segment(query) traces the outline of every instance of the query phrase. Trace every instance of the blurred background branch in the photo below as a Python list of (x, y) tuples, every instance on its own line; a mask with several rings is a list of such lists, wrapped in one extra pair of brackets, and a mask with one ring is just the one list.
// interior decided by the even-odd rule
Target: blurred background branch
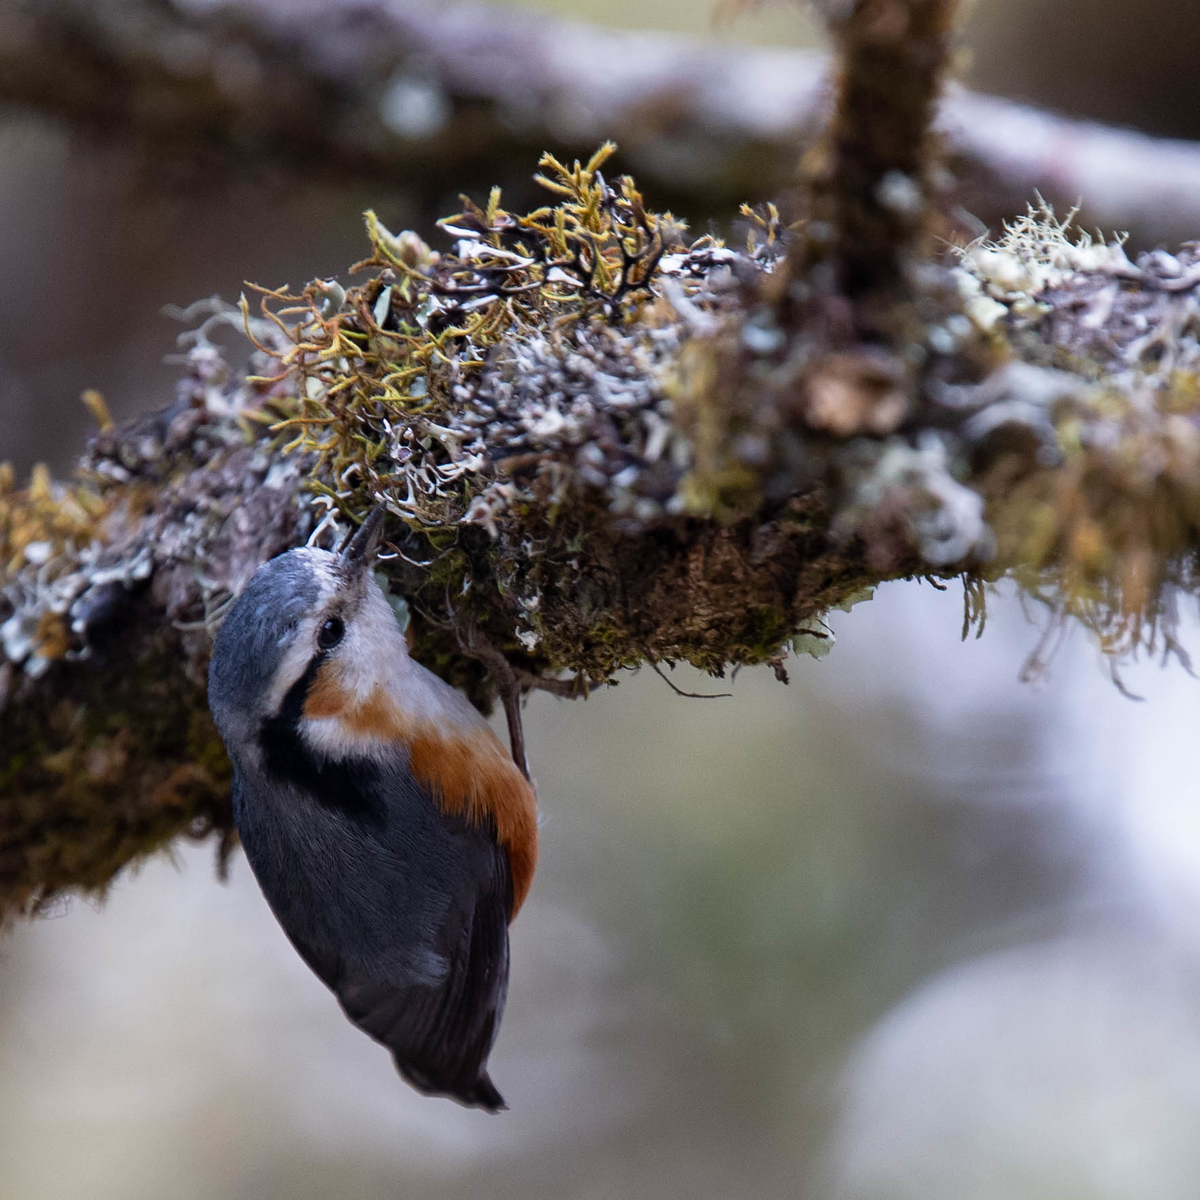
[[(565, 157), (584, 156), (608, 137), (620, 143), (625, 162), (660, 202), (688, 214), (725, 211), (748, 198), (769, 198), (795, 184), (796, 148), (812, 138), (830, 109), (829, 59), (818, 52), (706, 43), (683, 36), (624, 32), (488, 5), (278, 0), (0, 0), (0, 100), (58, 116), (89, 136), (132, 140), (153, 156), (206, 172), (266, 171), (447, 192), (470, 181), (520, 178), (542, 149)], [(962, 208), (991, 228), (1021, 209), (1035, 188), (1060, 209), (1084, 199), (1084, 224), (1132, 232), (1139, 245), (1183, 241), (1200, 227), (1200, 147), (1065, 117), (956, 88), (942, 106), (940, 121)]]

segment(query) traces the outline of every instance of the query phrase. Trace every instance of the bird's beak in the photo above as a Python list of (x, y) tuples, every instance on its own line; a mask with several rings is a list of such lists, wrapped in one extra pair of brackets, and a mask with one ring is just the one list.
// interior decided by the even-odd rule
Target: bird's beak
[(339, 556), (339, 566), (343, 575), (348, 579), (364, 574), (372, 563), (381, 539), (383, 524), (387, 510), (383, 504), (379, 504), (368, 515)]

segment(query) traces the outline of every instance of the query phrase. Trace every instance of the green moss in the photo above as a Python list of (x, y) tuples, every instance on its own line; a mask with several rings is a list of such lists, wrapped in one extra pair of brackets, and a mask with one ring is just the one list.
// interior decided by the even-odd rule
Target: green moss
[(51, 710), (34, 700), (8, 709), (0, 726), (0, 759), (6, 804), (0, 805), (0, 912), (10, 913), (45, 903), (68, 888), (101, 891), (125, 864), (155, 851), (182, 832), (203, 836), (213, 829), (230, 829), (228, 760), (208, 714), (191, 687), (180, 687), (174, 662), (151, 654), (119, 674), (79, 671), (63, 665), (54, 670), (73, 671), (70, 702), (55, 701)]

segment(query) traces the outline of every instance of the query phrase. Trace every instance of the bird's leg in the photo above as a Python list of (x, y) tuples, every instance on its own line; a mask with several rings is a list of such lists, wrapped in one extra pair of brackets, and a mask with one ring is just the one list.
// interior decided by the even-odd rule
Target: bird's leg
[(472, 625), (465, 633), (460, 626), (456, 631), (459, 643), (464, 652), (484, 663), (495, 685), (504, 708), (510, 736), (511, 754), (514, 762), (526, 780), (530, 778), (526, 759), (522, 717), (520, 708), (522, 689), (513, 669), (504, 656)]

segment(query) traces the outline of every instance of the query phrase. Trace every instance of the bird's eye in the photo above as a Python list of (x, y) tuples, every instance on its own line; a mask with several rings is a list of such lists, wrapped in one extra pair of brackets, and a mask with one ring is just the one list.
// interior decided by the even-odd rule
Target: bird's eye
[(317, 640), (319, 648), (323, 650), (329, 650), (336, 646), (343, 638), (345, 630), (344, 622), (339, 617), (329, 617), (322, 625), (319, 630)]

